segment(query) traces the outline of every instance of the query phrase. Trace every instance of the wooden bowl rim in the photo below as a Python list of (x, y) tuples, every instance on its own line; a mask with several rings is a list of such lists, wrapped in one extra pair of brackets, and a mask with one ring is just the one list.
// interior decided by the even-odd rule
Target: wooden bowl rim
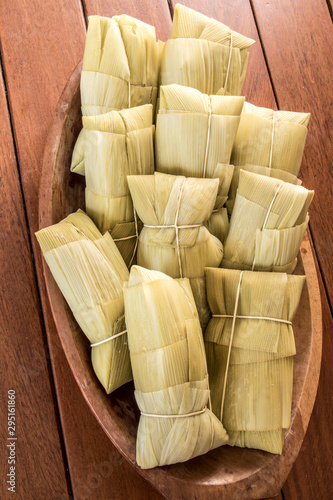
[[(297, 432), (287, 432), (282, 455), (267, 454), (266, 465), (237, 480), (237, 491), (244, 491), (249, 496), (241, 498), (263, 498), (278, 494), (297, 456), (307, 428), (315, 400), (319, 379), (322, 342), (322, 319), (319, 287), (309, 234), (307, 234), (301, 246), (301, 255), (307, 282), (310, 306), (312, 341), (310, 357), (296, 411), (292, 416), (291, 429), (297, 424)], [(43, 270), (49, 302), (62, 346), (74, 376), (88, 405), (106, 434), (113, 444), (135, 469), (163, 495), (167, 497), (177, 491), (180, 496), (189, 494), (195, 490), (198, 498), (227, 498), (234, 482), (227, 481), (218, 483), (214, 481), (206, 483), (189, 481), (187, 477), (181, 478), (171, 473), (174, 466), (160, 467), (144, 471), (136, 464), (132, 449), (124, 449), (119, 443), (121, 439), (119, 428), (106, 410), (101, 407), (101, 400), (93, 384), (89, 383), (85, 367), (73, 343), (75, 349), (70, 351), (70, 339), (64, 337), (64, 333), (59, 332), (57, 312), (55, 312), (52, 298), (58, 289), (43, 258)], [(39, 197), (39, 230), (52, 224), (52, 178), (62, 131), (67, 119), (67, 112), (74, 94), (78, 91), (82, 66), (82, 60), (74, 70), (59, 100), (48, 135), (44, 151)], [(177, 487), (170, 485), (174, 480)]]

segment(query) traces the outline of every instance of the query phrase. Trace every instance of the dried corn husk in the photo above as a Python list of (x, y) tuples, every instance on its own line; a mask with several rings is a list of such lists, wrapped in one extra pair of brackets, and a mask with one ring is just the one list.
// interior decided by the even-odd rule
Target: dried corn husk
[(240, 169), (274, 177), (293, 184), (302, 184), (297, 177), (300, 169), (306, 137), (310, 114), (285, 111), (274, 111), (270, 109), (258, 107), (246, 102), (243, 109), (231, 157), (231, 161), (235, 166), (234, 176), (231, 184), (227, 206), (231, 214), (238, 186)]
[[(82, 112), (83, 116), (92, 116), (108, 112), (112, 110), (120, 110), (145, 104), (155, 104), (157, 95), (158, 73), (158, 52), (154, 27), (126, 15), (109, 18), (90, 15), (84, 54), (80, 88), (81, 94)], [(71, 167), (72, 171), (84, 175), (84, 129), (80, 134), (74, 150)]]
[(290, 273), (294, 270), (298, 251), (308, 224), (309, 218), (307, 212), (314, 193), (301, 186), (284, 182), (280, 180), (241, 170), (239, 184), (234, 207), (230, 222), (230, 229), (225, 243), (222, 267), (237, 269), (249, 269), (284, 272)]
[[(205, 333), (205, 344), (210, 381), (213, 412), (220, 418), (230, 437), (230, 445), (261, 449), (274, 453), (282, 453), (284, 433), (290, 424), (293, 370), (293, 356), (295, 352), (295, 340), (291, 323), (298, 305), (305, 277), (288, 275), (283, 273), (243, 272), (237, 270), (217, 269), (206, 269), (207, 297), (213, 316), (209, 323)], [(235, 308), (239, 283), (240, 283), (239, 299), (236, 313)], [(226, 377), (225, 397), (223, 397), (225, 377)], [(233, 317), (237, 314), (233, 331)], [(228, 353), (230, 347), (230, 362), (228, 366)], [(272, 321), (277, 318), (287, 323)], [(241, 318), (237, 316), (250, 316), (251, 318)]]
[[(103, 236), (85, 213), (80, 210), (62, 221), (50, 227), (37, 231), (36, 236), (48, 265), (59, 287), (81, 328), (92, 344), (98, 343), (125, 330), (123, 288), (123, 282), (127, 280), (129, 275), (128, 270), (118, 250), (108, 232)], [(123, 334), (116, 338), (93, 347), (91, 352), (94, 371), (108, 394), (120, 386), (132, 379), (129, 355), (127, 344), (127, 335)]]
[(131, 174), (152, 174), (154, 170), (154, 152), (153, 147), (154, 127), (152, 123), (152, 105), (145, 105), (120, 111), (112, 111), (99, 116), (83, 117), (83, 121), (85, 132), (86, 206), (87, 213), (93, 220), (101, 232), (110, 231), (125, 261), (128, 265), (132, 262), (137, 243), (138, 231), (126, 177)]
[(207, 17), (193, 10), (178, 4), (175, 8), (170, 38), (165, 44), (162, 59), (160, 77), (160, 85), (166, 85), (174, 83), (195, 88), (204, 93), (210, 95), (221, 94), (240, 95), (246, 72), (248, 60), (248, 49), (255, 41), (234, 31), (216, 20)]
[[(204, 269), (207, 265), (217, 267), (221, 261), (223, 250), (222, 244), (201, 224), (210, 216), (215, 201), (218, 185), (218, 179), (198, 179), (155, 173), (154, 175), (138, 176), (128, 176), (128, 183), (135, 208), (144, 225), (139, 237), (137, 257), (138, 265), (163, 272), (172, 277), (181, 277), (196, 278), (204, 276)], [(178, 233), (179, 246), (177, 240), (175, 225), (179, 226)], [(178, 247), (180, 255), (181, 265), (179, 265), (178, 252)]]
[(160, 87), (160, 106), (157, 118), (155, 147), (156, 165), (156, 170), (165, 173), (176, 175), (182, 175), (199, 178), (218, 178), (220, 182), (214, 212), (208, 223), (209, 231), (223, 242), (228, 231), (228, 219), (226, 209), (222, 208), (226, 201), (233, 173), (233, 166), (229, 164), (232, 148), (237, 130), (244, 101), (244, 97), (220, 96), (208, 96), (194, 89), (174, 84)]
[[(188, 279), (174, 280), (158, 271), (149, 271), (138, 266), (132, 266), (128, 286), (124, 287), (125, 306), (129, 345), (135, 388), (135, 395), (141, 414), (137, 436), (136, 459), (139, 466), (145, 469), (168, 464), (183, 462), (226, 443), (228, 438), (222, 425), (207, 407), (209, 400), (208, 376), (201, 330), (190, 285)], [(171, 415), (182, 415), (182, 417), (171, 417)]]
[(210, 233), (203, 224), (209, 217), (214, 206), (219, 182), (218, 179), (197, 179), (156, 173), (152, 176), (128, 176), (128, 182), (134, 205), (137, 212), (144, 225), (139, 237), (137, 256), (138, 265), (163, 272), (174, 278), (181, 277), (191, 278), (191, 283), (202, 280), (193, 287), (202, 324), (206, 321), (207, 311), (205, 313), (204, 285), (203, 287), (204, 271), (205, 266), (219, 266), (223, 255), (222, 243)]

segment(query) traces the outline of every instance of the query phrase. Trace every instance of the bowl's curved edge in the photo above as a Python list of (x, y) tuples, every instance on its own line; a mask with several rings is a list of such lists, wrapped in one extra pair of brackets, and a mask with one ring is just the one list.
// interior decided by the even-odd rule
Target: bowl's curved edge
[[(321, 309), (319, 288), (313, 256), (308, 234), (302, 244), (301, 253), (307, 281), (311, 310), (312, 341), (311, 354), (299, 400), (297, 411), (293, 414), (291, 427), (294, 431), (287, 434), (283, 453), (281, 456), (267, 454), (267, 465), (236, 482), (229, 481), (224, 484), (198, 483), (192, 484), (184, 478), (175, 477), (170, 481), (169, 468), (165, 467), (142, 471), (135, 462), (135, 451), (132, 446), (126, 450), (119, 446), (118, 440), (121, 436), (121, 430), (112, 420), (109, 414), (105, 411), (96, 411), (96, 403), (98, 398), (93, 385), (81, 381), (86, 379), (85, 368), (78, 354), (73, 354), (70, 360), (68, 353), (69, 339), (65, 340), (64, 335), (59, 335), (67, 358), (71, 366), (74, 356), (76, 366), (80, 367), (80, 371), (72, 372), (90, 408), (110, 440), (135, 469), (154, 487), (165, 496), (175, 498), (186, 498), (195, 491), (199, 498), (203, 493), (205, 498), (227, 498), (231, 487), (233, 488), (233, 498), (244, 497), (245, 490), (248, 499), (255, 499), (277, 495), (296, 459), (306, 431), (316, 396), (320, 369), (322, 334)], [(66, 120), (68, 108), (74, 94), (78, 90), (82, 63), (78, 63), (60, 98), (45, 146), (39, 200), (39, 229), (53, 224), (51, 203), (52, 197), (52, 173), (60, 139), (61, 131)], [(55, 290), (60, 294), (43, 258), (43, 269), (47, 291), (54, 319), (57, 325), (57, 315), (54, 309), (51, 298)]]
[[(39, 221), (39, 230), (53, 224), (52, 215), (52, 211), (45, 210), (52, 198), (52, 174), (53, 168), (49, 168), (54, 162), (56, 157), (61, 135), (61, 131), (67, 116), (67, 111), (74, 95), (80, 84), (80, 77), (82, 69), (82, 61), (80, 61), (75, 68), (62, 93), (57, 104), (55, 112), (47, 137), (44, 148), (42, 164), (42, 171), (39, 188), (39, 204), (38, 211)], [(43, 266), (45, 267), (44, 262), (43, 258)]]

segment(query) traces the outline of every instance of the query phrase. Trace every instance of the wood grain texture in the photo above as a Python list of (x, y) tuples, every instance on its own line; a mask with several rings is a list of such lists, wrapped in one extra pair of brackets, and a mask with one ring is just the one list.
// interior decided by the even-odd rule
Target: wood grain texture
[(282, 0), (268, 3), (262, 0), (253, 0), (253, 6), (278, 102), (279, 109), (311, 112), (309, 130), (301, 172), (301, 176), (306, 187), (315, 190), (316, 194), (310, 209), (310, 225), (315, 247), (331, 307), (333, 303), (333, 237), (332, 233), (333, 213), (331, 204), (326, 203), (333, 198), (333, 178), (332, 169), (333, 145), (332, 141), (333, 131), (332, 67), (331, 60), (333, 48), (332, 21), (325, 0)]
[[(261, 37), (280, 109), (310, 111), (312, 115), (301, 173), (305, 187), (314, 188), (316, 193), (313, 204), (310, 208), (311, 221), (310, 226), (321, 271), (332, 306), (333, 290), (332, 273), (333, 269), (332, 198), (332, 171), (330, 167), (332, 155), (332, 118), (332, 102), (330, 56), (333, 47), (332, 24), (325, 1), (289, 2), (285, 0), (276, 3), (272, 2), (268, 4), (260, 0), (254, 0), (253, 4)], [(332, 479), (333, 461), (330, 443), (333, 430), (333, 408), (330, 388), (333, 382), (333, 373), (331, 367), (333, 355), (333, 344), (332, 339), (333, 323), (330, 308), (322, 281), (321, 290), (323, 313), (323, 350), (321, 374), (317, 399), (307, 433), (298, 458), (285, 485), (286, 500), (309, 500), (313, 498), (330, 499), (333, 495)]]
[(30, 229), (32, 231), (36, 230), (38, 215), (38, 195), (40, 172), (40, 164), (45, 140), (54, 110), (62, 90), (78, 61), (82, 58), (85, 32), (84, 23), (79, 2), (69, 2), (62, 0), (55, 2), (51, 0), (39, 1), (22, 0), (18, 2), (0, 2), (1, 43), (3, 63), (6, 76), (10, 106), (14, 129), (23, 189)]
[[(236, 31), (257, 41), (249, 50), (249, 62), (246, 76), (242, 92), (245, 96), (246, 100), (256, 105), (276, 109), (276, 105), (273, 92), (271, 87), (268, 73), (259, 39), (258, 34), (249, 0), (220, 1), (202, 0), (182, 0), (180, 3), (184, 5), (216, 19)], [(172, 0), (172, 4), (173, 8), (179, 2)]]
[(109, 17), (121, 14), (126, 14), (152, 25), (156, 27), (156, 38), (166, 41), (169, 36), (171, 25), (170, 13), (167, 0), (145, 0), (138, 2), (133, 2), (133, 0), (115, 0), (111, 1), (103, 0), (83, 0), (83, 2), (87, 16), (96, 14)]
[(9, 498), (13, 493), (8, 491), (9, 469), (8, 459), (10, 449), (6, 447), (13, 441), (8, 440), (7, 417), (8, 390), (16, 390), (16, 427), (15, 431), (16, 479), (16, 496), (29, 499), (47, 497), (51, 491), (59, 498), (67, 498), (67, 482), (63, 460), (54, 399), (50, 379), (50, 371), (45, 355), (43, 330), (34, 272), (31, 260), (30, 247), (23, 205), (2, 75), (0, 68), (0, 203), (1, 224), (0, 229), (0, 290), (0, 333), (1, 355), (0, 384), (1, 388), (0, 431), (1, 452), (0, 467), (1, 479), (0, 498)]
[(315, 499), (328, 500), (333, 499), (333, 489), (332, 478), (333, 464), (332, 441), (331, 437), (333, 433), (333, 404), (332, 393), (329, 388), (333, 387), (333, 372), (332, 368), (333, 340), (332, 336), (333, 328), (333, 320), (320, 274), (319, 268), (317, 263), (317, 273), (320, 278), (319, 282), (321, 294), (323, 326), (323, 338), (321, 370), (316, 401), (307, 432), (298, 457), (284, 486), (286, 500), (311, 500)]

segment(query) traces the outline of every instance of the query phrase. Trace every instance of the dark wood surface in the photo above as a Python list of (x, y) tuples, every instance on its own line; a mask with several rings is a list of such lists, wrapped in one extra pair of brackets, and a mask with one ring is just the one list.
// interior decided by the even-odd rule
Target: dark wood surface
[[(90, 14), (112, 15), (124, 12), (156, 25), (159, 38), (166, 40), (172, 23), (168, 1), (139, 1), (86, 0), (82, 3), (78, 0), (20, 0), (20, 2), (0, 2), (0, 30), (3, 85), (0, 92), (1, 203), (1, 299), (0, 303), (2, 358), (1, 369), (1, 498), (10, 498), (6, 486), (7, 391), (15, 388), (17, 395), (17, 453), (19, 458), (16, 488), (18, 499), (73, 498), (81, 499), (162, 498), (127, 463), (108, 440), (89, 409), (71, 373), (56, 333), (46, 296), (41, 269), (41, 260), (34, 236), (38, 223), (38, 193), (44, 145), (57, 103), (67, 81), (83, 54), (86, 18)], [(333, 469), (331, 448), (333, 425), (333, 403), (331, 394), (333, 382), (332, 299), (333, 294), (332, 271), (333, 236), (332, 231), (332, 146), (329, 129), (332, 124), (332, 24), (328, 4), (321, 0), (267, 2), (262, 0), (238, 0), (234, 2), (198, 1), (182, 2), (214, 17), (258, 41), (252, 50), (244, 92), (248, 100), (257, 105), (312, 112), (312, 116), (301, 175), (305, 186), (316, 189), (310, 225), (320, 279), (324, 327), (322, 367), (317, 400), (307, 433), (298, 458), (284, 486), (284, 495), (287, 500), (333, 498)]]

